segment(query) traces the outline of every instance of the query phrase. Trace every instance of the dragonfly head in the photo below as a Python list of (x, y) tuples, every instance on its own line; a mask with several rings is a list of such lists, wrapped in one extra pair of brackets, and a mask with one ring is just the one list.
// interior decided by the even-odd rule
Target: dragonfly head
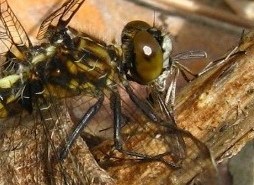
[(170, 54), (172, 50), (172, 42), (170, 38), (167, 34), (163, 34), (160, 30), (142, 21), (132, 21), (127, 24), (124, 28), (122, 32), (121, 40), (122, 40), (123, 59), (122, 69), (126, 75), (127, 79), (143, 84), (150, 84), (160, 76), (164, 70), (164, 68), (167, 68), (171, 66)]

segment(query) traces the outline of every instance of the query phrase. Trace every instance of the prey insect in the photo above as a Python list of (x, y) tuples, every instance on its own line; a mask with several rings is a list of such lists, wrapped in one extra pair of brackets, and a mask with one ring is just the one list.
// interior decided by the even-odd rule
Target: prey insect
[[(109, 95), (110, 105), (112, 111), (114, 147), (122, 153), (141, 159), (161, 161), (175, 167), (180, 160), (185, 157), (185, 145), (182, 137), (190, 138), (202, 152), (208, 150), (206, 146), (188, 132), (178, 128), (156, 89), (163, 86), (167, 76), (172, 70), (171, 66), (178, 64), (170, 58), (172, 46), (171, 40), (168, 34), (142, 21), (132, 21), (125, 26), (122, 32), (122, 42), (120, 46), (107, 44), (87, 34), (67, 26), (85, 0), (67, 0), (62, 6), (47, 17), (42, 23), (37, 36), (43, 43), (33, 46), (26, 32), (6, 1), (2, 0), (0, 5), (1, 11), (1, 44), (6, 51), (2, 51), (1, 55), (3, 59), (0, 83), (0, 117), (4, 119), (24, 111), (36, 117), (38, 122), (42, 124), (45, 133), (50, 131), (57, 124), (61, 124), (64, 120), (58, 112), (58, 104), (61, 104), (61, 100), (71, 97), (84, 96), (95, 98), (95, 102), (83, 115), (74, 128), (72, 132), (65, 137), (59, 135), (63, 143), (59, 148), (49, 141), (49, 149), (54, 155), (49, 158), (60, 162), (60, 168), (64, 171), (61, 162), (70, 155), (71, 147), (82, 131), (99, 112), (105, 100)], [(123, 101), (119, 93), (119, 88), (125, 91), (139, 111), (143, 113), (145, 119), (163, 130), (163, 144), (171, 144), (167, 151), (157, 154), (142, 153), (126, 147), (125, 143), (131, 135), (124, 139), (121, 133), (124, 124), (131, 116), (123, 113)], [(152, 94), (161, 106), (165, 118), (161, 118), (150, 104), (137, 96), (130, 86), (130, 81), (134, 81), (141, 85), (152, 86)], [(138, 121), (141, 132), (144, 121)], [(166, 160), (164, 156), (171, 156), (172, 160)], [(45, 137), (49, 140), (51, 136), (48, 132)]]

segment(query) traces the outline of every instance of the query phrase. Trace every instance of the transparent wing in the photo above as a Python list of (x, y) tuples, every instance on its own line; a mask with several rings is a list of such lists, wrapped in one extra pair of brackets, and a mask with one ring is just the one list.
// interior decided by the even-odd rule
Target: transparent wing
[(34, 104), (34, 110), (32, 114), (29, 114), (24, 111), (17, 115), (3, 120), (0, 119), (1, 127), (1, 132), (0, 163), (7, 168), (0, 168), (0, 184), (24, 184), (29, 181), (33, 184), (90, 184), (92, 179), (99, 176), (100, 177), (99, 181), (108, 184), (111, 179), (97, 164), (90, 153), (84, 141), (79, 137), (74, 144), (67, 158), (63, 161), (58, 159), (58, 151), (63, 143), (66, 142), (67, 136), (74, 125), (69, 116), (64, 101), (49, 98), (38, 99)]
[(28, 48), (32, 46), (31, 42), (26, 32), (18, 19), (10, 7), (7, 1), (8, 0), (1, 0), (0, 3), (0, 18), (1, 22), (0, 24), (1, 44), (1, 54), (5, 53), (4, 49), (5, 50), (9, 50), (13, 45), (20, 46), (24, 46)]
[(2, 26), (0, 26), (0, 39), (1, 37), (0, 42), (0, 55), (3, 56), (5, 55), (7, 51), (9, 51), (12, 45), (13, 45), (11, 40), (7, 34), (7, 33), (4, 27)]
[[(13, 72), (14, 66), (19, 63), (22, 62), (26, 61), (25, 58), (25, 54), (27, 51), (32, 45), (30, 40), (26, 32), (7, 2), (7, 0), (1, 0), (0, 3), (0, 60), (1, 72), (1, 76), (5, 75), (4, 76), (9, 74)], [(5, 74), (2, 73), (7, 73)]]
[(42, 23), (40, 27), (39, 31), (37, 35), (37, 39), (41, 39), (45, 38), (46, 35), (50, 26), (57, 27), (61, 29), (65, 27), (70, 21), (85, 0), (67, 0), (62, 6), (47, 17)]

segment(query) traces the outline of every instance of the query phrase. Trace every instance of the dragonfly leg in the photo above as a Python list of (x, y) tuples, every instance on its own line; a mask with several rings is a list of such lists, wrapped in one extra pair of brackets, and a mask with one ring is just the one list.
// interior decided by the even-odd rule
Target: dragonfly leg
[[(123, 148), (123, 142), (121, 136), (122, 121), (121, 104), (120, 97), (118, 93), (113, 93), (111, 97), (111, 107), (113, 111), (114, 115), (114, 143), (115, 149), (122, 153), (130, 156), (137, 157), (137, 160), (155, 161), (159, 161), (165, 163), (170, 166), (174, 168), (178, 168), (179, 164), (173, 161), (165, 160), (165, 156), (172, 156), (172, 152), (166, 152), (162, 154), (154, 155), (150, 155), (144, 154), (129, 150)], [(135, 95), (130, 86), (126, 86), (126, 90), (129, 95), (131, 99), (140, 110), (149, 118), (153, 121), (157, 123), (160, 123), (161, 121), (153, 111), (152, 107), (151, 107), (145, 102), (140, 99)]]
[(136, 93), (134, 93), (129, 85), (126, 85), (125, 88), (130, 98), (134, 103), (146, 116), (147, 117), (151, 120), (157, 123), (161, 121), (157, 115), (155, 114), (153, 109), (152, 108), (147, 102), (143, 101), (134, 94)]
[(103, 103), (104, 99), (104, 95), (102, 94), (99, 98), (97, 102), (92, 106), (88, 109), (88, 110), (84, 115), (81, 120), (77, 125), (74, 130), (68, 137), (66, 141), (65, 145), (61, 150), (59, 156), (60, 160), (62, 160), (66, 158), (70, 149), (74, 142), (83, 130), (88, 124), (89, 122), (95, 115), (100, 109)]

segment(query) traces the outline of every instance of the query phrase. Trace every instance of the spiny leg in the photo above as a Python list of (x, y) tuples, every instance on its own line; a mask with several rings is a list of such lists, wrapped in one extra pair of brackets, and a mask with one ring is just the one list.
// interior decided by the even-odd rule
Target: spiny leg
[[(164, 153), (157, 157), (161, 157), (161, 161), (165, 163), (167, 161), (164, 161), (163, 156), (171, 155), (172, 156), (174, 161), (179, 162), (180, 162), (187, 157), (187, 148), (185, 143), (184, 138), (187, 138), (191, 140), (196, 146), (204, 157), (210, 159), (212, 163), (214, 163), (214, 161), (211, 153), (207, 145), (191, 134), (189, 131), (179, 128), (173, 115), (169, 111), (167, 106), (159, 94), (155, 89), (152, 94), (154, 97), (159, 103), (161, 108), (162, 108), (163, 112), (166, 116), (166, 120), (163, 120), (164, 124), (163, 124), (167, 129), (167, 134), (171, 134), (174, 139), (173, 152), (168, 152)], [(215, 169), (216, 165), (212, 164), (214, 165)]]
[(170, 103), (171, 113), (173, 116), (174, 118), (174, 110), (175, 100), (176, 86), (177, 80), (179, 76), (179, 69), (177, 68), (173, 68), (172, 71), (174, 75), (173, 74), (173, 78), (168, 89), (166, 94), (165, 101), (166, 104)]
[(146, 116), (147, 117), (151, 120), (158, 123), (159, 122), (161, 121), (159, 117), (154, 113), (154, 111), (150, 105), (146, 102), (139, 99), (132, 90), (130, 86), (128, 85), (130, 84), (126, 85), (125, 84), (125, 88), (130, 98), (134, 103)]
[[(150, 156), (145, 154), (137, 153), (139, 152), (130, 151), (123, 149), (123, 144), (121, 136), (121, 121), (122, 123), (121, 116), (121, 106), (120, 97), (118, 93), (112, 93), (111, 98), (111, 104), (114, 115), (114, 136), (115, 148), (119, 151), (127, 155), (133, 156), (138, 158), (142, 160), (155, 161), (160, 161), (174, 168), (180, 167), (176, 164), (177, 163), (166, 161), (163, 157), (172, 153), (170, 152), (169, 152), (153, 156)], [(137, 100), (142, 104), (143, 104), (141, 100)], [(135, 96), (135, 94), (132, 95)]]
[(65, 145), (61, 150), (59, 154), (59, 159), (62, 160), (66, 158), (70, 149), (74, 142), (83, 130), (88, 124), (90, 121), (100, 109), (102, 106), (104, 100), (104, 96), (105, 95), (101, 94), (98, 100), (94, 105), (90, 107), (86, 113), (84, 115), (81, 120), (77, 125), (74, 130), (68, 137), (66, 141)]
[[(199, 77), (197, 76), (199, 75), (195, 73), (190, 70), (190, 69), (178, 62), (175, 63), (175, 64), (177, 68), (179, 68), (180, 71), (186, 81), (189, 82), (195, 78)], [(187, 75), (187, 73), (193, 77), (192, 79), (190, 79)]]
[(181, 160), (187, 157), (187, 150), (185, 142), (183, 138), (188, 138), (194, 143), (201, 153), (204, 158), (209, 158), (212, 163), (215, 169), (216, 167), (213, 157), (207, 145), (194, 136), (188, 131), (177, 127), (177, 124), (175, 118), (172, 116), (163, 100), (161, 98), (159, 93), (155, 91), (154, 90), (153, 96), (155, 96), (159, 103), (161, 108), (162, 108), (164, 113), (167, 117), (166, 125), (168, 126), (168, 133), (170, 134), (174, 134), (175, 136), (175, 142), (177, 143), (174, 147), (174, 151), (178, 151), (173, 153), (174, 154), (178, 154), (178, 156), (173, 156), (175, 155), (172, 156), (177, 158), (175, 159)]
[(173, 64), (171, 68), (167, 70), (171, 70), (171, 74), (173, 74), (174, 75), (166, 94), (165, 101), (166, 105), (167, 104), (170, 102), (171, 109), (172, 108), (171, 112), (173, 115), (175, 102), (176, 84), (177, 80), (179, 76), (179, 73), (181, 73), (184, 79), (188, 82), (189, 82), (193, 79), (191, 79), (186, 75), (188, 74), (196, 78), (198, 77), (198, 74), (196, 74), (179, 62), (177, 61), (185, 60), (203, 58), (207, 58), (207, 56), (206, 52), (202, 51), (190, 51), (186, 52), (180, 53), (173, 57)]
[[(171, 134), (174, 139), (174, 144), (173, 148), (170, 152), (166, 152), (158, 155), (153, 156), (149, 156), (143, 155), (144, 160), (145, 159), (152, 160), (157, 160), (166, 163), (171, 166), (174, 167), (179, 167), (179, 162), (181, 162), (187, 155), (187, 150), (185, 142), (183, 138), (188, 138), (193, 141), (199, 150), (207, 157), (211, 159), (212, 159), (212, 157), (209, 149), (206, 145), (206, 144), (201, 141), (190, 133), (190, 132), (183, 129), (178, 128), (177, 125), (176, 120), (175, 120), (173, 115), (171, 114), (163, 100), (161, 98), (159, 93), (154, 90), (153, 94), (155, 98), (161, 105), (163, 112), (164, 115), (166, 115), (166, 120), (161, 120), (154, 112), (150, 106), (150, 105), (143, 101), (138, 98), (134, 93), (129, 85), (125, 87), (131, 99), (135, 104), (148, 118), (150, 117), (154, 117), (157, 119), (153, 119), (153, 121), (166, 128), (166, 134)], [(169, 155), (172, 157), (174, 162), (173, 163), (165, 160), (164, 157)]]
[[(186, 147), (186, 145), (183, 138), (181, 134), (175, 134), (171, 137), (173, 137), (175, 145), (173, 145), (173, 151), (176, 151), (172, 153), (175, 161), (177, 161), (181, 160), (185, 158), (187, 154)], [(168, 108), (165, 103), (162, 99), (160, 95), (157, 91), (153, 90), (152, 92), (152, 96), (157, 100), (161, 108), (164, 115), (166, 115), (166, 126), (170, 128), (177, 128), (177, 124), (175, 119), (171, 112), (168, 109)]]
[[(155, 114), (155, 113), (153, 109), (150, 106), (150, 105), (143, 101), (138, 98), (132, 90), (130, 86), (128, 85), (125, 87), (131, 99), (138, 108), (149, 118), (153, 121), (159, 124), (162, 122), (166, 122), (162, 120)], [(171, 155), (173, 157), (174, 161), (178, 161), (186, 157), (186, 147), (183, 139), (179, 134), (175, 137), (174, 137), (177, 144), (172, 151), (164, 153), (165, 154), (158, 154), (160, 155), (150, 157), (150, 159), (156, 160), (160, 160), (165, 163), (163, 156), (167, 155)], [(171, 114), (166, 107), (167, 106), (163, 103), (164, 107), (167, 111), (168, 112), (163, 111), (163, 113), (165, 113), (167, 117), (167, 119), (165, 127), (168, 128), (168, 127), (173, 128), (177, 128), (177, 126), (174, 118)], [(170, 166), (177, 167), (178, 167), (178, 164), (176, 163), (171, 163), (167, 162)], [(159, 100), (158, 98), (154, 96), (157, 99), (155, 100)], [(171, 132), (171, 133), (168, 134), (176, 134)], [(161, 100), (160, 98), (161, 102), (163, 102), (162, 100)]]

